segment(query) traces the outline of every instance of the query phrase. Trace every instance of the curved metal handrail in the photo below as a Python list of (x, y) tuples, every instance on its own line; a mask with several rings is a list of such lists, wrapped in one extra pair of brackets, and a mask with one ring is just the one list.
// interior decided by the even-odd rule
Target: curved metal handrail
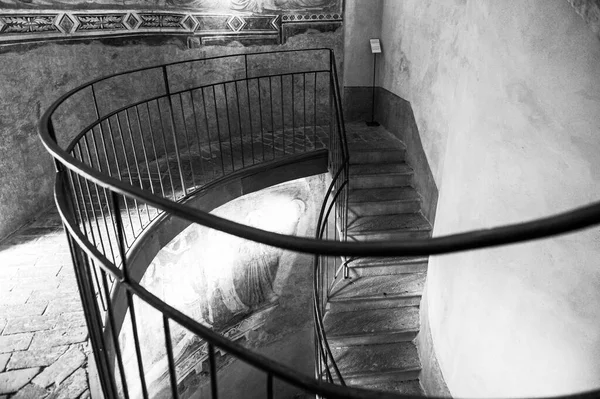
[[(394, 398), (407, 396), (382, 393), (318, 382), (278, 363), (251, 352), (219, 335), (160, 300), (137, 283), (127, 279), (126, 273), (113, 264), (79, 231), (77, 223), (69, 216), (70, 209), (66, 205), (69, 201), (60, 190), (65, 179), (64, 173), (68, 170), (111, 192), (116, 199), (116, 194), (143, 202), (176, 217), (181, 217), (198, 224), (246, 239), (281, 248), (317, 255), (348, 256), (403, 256), (428, 255), (457, 252), (472, 249), (478, 249), (544, 238), (585, 228), (600, 223), (600, 202), (532, 221), (426, 239), (418, 239), (408, 242), (382, 241), (378, 242), (354, 243), (288, 236), (270, 232), (233, 222), (156, 195), (106, 175), (72, 156), (57, 144), (51, 118), (56, 109), (67, 99), (76, 93), (106, 79), (127, 74), (201, 60), (185, 60), (157, 66), (137, 69), (93, 80), (64, 94), (44, 113), (39, 123), (39, 133), (44, 146), (54, 158), (57, 165), (57, 203), (69, 234), (87, 256), (107, 273), (116, 278), (125, 288), (130, 296), (134, 294), (162, 313), (165, 320), (169, 318), (207, 339), (210, 347), (218, 346), (268, 374), (308, 390), (319, 395), (336, 398)], [(582, 398), (598, 397), (600, 390), (562, 397)], [(347, 172), (347, 142), (343, 142), (342, 164)], [(336, 102), (336, 118), (343, 121), (341, 105)], [(339, 89), (337, 85), (337, 76), (333, 76), (335, 96), (339, 99)], [(231, 56), (216, 56), (202, 60), (225, 58)], [(267, 54), (276, 52), (246, 53), (246, 55)], [(312, 49), (328, 51), (333, 56), (331, 49)], [(295, 52), (304, 50), (287, 50), (283, 52)], [(331, 66), (336, 70), (335, 60)]]

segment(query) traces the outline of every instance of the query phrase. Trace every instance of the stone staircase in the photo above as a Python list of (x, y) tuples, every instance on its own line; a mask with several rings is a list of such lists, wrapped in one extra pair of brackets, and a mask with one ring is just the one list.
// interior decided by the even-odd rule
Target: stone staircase
[[(416, 347), (413, 341), (419, 331), (419, 305), (426, 276), (428, 257), (394, 257), (390, 258), (362, 258), (350, 260), (349, 279), (338, 278), (331, 291), (324, 320), (327, 336), (340, 371), (347, 385), (405, 394), (424, 395), (419, 379), (421, 365)], [(405, 161), (406, 146), (381, 127), (370, 128), (361, 123), (347, 125), (351, 161), (350, 180), (348, 241), (386, 240), (403, 240), (430, 237), (431, 225), (421, 213), (421, 198), (413, 186), (413, 170)]]

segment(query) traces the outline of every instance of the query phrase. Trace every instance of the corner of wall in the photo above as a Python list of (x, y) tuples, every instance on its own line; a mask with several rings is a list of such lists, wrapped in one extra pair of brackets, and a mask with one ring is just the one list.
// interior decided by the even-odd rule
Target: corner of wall
[(422, 368), (420, 381), (427, 396), (442, 397), (452, 398), (452, 396), (445, 381), (444, 377), (436, 356), (435, 347), (432, 336), (429, 321), (427, 286), (423, 293), (420, 308), (420, 318), (421, 322), (420, 331), (415, 341), (420, 357)]

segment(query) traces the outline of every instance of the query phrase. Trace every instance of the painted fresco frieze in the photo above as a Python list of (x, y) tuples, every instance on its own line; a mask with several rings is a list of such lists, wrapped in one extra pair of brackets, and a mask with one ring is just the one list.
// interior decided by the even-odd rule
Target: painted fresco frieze
[(317, 24), (310, 29), (319, 29), (319, 24), (342, 23), (342, 0), (139, 0), (72, 2), (60, 0), (0, 0), (0, 44), (47, 40), (71, 40), (79, 38), (158, 34), (186, 33), (192, 36), (199, 36), (203, 44), (219, 44), (241, 39), (246, 43), (265, 44), (281, 43), (291, 35), (286, 32), (286, 25), (294, 25), (293, 29), (287, 31), (297, 32), (297, 24)]

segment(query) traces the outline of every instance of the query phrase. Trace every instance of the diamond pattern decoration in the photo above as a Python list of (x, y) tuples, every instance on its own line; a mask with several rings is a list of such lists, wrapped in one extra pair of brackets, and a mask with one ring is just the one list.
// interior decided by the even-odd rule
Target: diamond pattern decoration
[(125, 21), (129, 28), (131, 29), (135, 29), (140, 22), (138, 18), (132, 13), (130, 13), (128, 17), (127, 17)]
[(58, 24), (59, 28), (65, 33), (70, 33), (73, 28), (75, 24), (73, 20), (67, 15), (69, 14), (64, 14), (60, 20)]
[(188, 16), (181, 22), (183, 26), (183, 27), (190, 31), (194, 31), (198, 23), (192, 16)]
[(7, 24), (3, 22), (2, 18), (0, 18), (0, 33), (2, 33), (6, 25)]
[(237, 32), (238, 31), (245, 25), (245, 21), (238, 16), (234, 16), (228, 20), (228, 25), (232, 30)]

